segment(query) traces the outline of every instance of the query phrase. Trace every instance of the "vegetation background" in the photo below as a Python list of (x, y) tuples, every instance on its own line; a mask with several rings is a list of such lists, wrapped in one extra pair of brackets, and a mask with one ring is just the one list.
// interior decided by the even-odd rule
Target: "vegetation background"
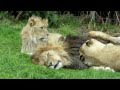
[(118, 11), (98, 11), (100, 12), (94, 11), (45, 11), (0, 11), (0, 78), (4, 79), (2, 78), (9, 79), (7, 78), (18, 79), (116, 79), (120, 78), (120, 73), (118, 72), (112, 73), (114, 72), (98, 70), (100, 71), (98, 71), (90, 69), (84, 70), (78, 70), (66, 69), (54, 70), (44, 67), (45, 66), (34, 65), (31, 61), (30, 57), (26, 55), (20, 53), (21, 45), (21, 40), (20, 33), (22, 29), (26, 24), (29, 17), (33, 15), (36, 15), (44, 18), (48, 18), (49, 20), (49, 31), (51, 32), (55, 32), (60, 33), (66, 36), (67, 35), (69, 34), (74, 35), (85, 36), (88, 31), (93, 30), (98, 30), (106, 32), (110, 34), (119, 33), (120, 31), (120, 22), (119, 20), (120, 16), (120, 12)]

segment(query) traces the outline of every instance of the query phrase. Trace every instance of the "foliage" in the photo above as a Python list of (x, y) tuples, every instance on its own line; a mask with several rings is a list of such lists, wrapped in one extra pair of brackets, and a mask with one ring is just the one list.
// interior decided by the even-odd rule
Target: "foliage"
[[(49, 26), (51, 27), (55, 27), (57, 28), (61, 26), (62, 25), (68, 23), (66, 24), (73, 23), (71, 24), (75, 23), (75, 25), (78, 18), (75, 21), (75, 15), (77, 15), (79, 18), (79, 23), (87, 24), (90, 23), (94, 22), (97, 23), (102, 23), (103, 25), (103, 21), (105, 23), (109, 23), (120, 24), (119, 15), (120, 17), (120, 12), (116, 11), (98, 11), (100, 12), (94, 11), (74, 11), (76, 12), (68, 11), (22, 11), (22, 14), (20, 14), (20, 17), (19, 14), (21, 11), (0, 11), (0, 20), (7, 19), (5, 20), (9, 19), (14, 22), (15, 21), (17, 16), (18, 16), (18, 21), (27, 20), (28, 20), (29, 17), (33, 15), (39, 16), (43, 18), (48, 18), (49, 20)], [(78, 15), (75, 13), (79, 13), (79, 15)]]

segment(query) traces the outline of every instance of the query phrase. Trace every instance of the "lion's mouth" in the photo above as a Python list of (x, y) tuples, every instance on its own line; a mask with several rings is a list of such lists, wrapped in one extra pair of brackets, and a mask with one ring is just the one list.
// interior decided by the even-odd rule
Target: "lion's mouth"
[(63, 67), (62, 62), (58, 60), (56, 64), (54, 65), (50, 64), (49, 67), (49, 68), (54, 69), (59, 69)]

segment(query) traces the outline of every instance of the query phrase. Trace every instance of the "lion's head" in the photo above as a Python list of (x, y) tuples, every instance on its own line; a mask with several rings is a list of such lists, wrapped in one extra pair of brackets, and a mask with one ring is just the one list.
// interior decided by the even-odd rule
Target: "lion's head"
[(41, 46), (37, 48), (36, 52), (32, 55), (32, 60), (35, 64), (44, 65), (50, 68), (57, 69), (64, 67), (65, 65), (69, 65), (70, 64), (70, 60), (68, 59), (70, 59), (68, 54), (66, 51), (65, 52), (63, 47), (59, 45), (54, 45), (56, 46), (52, 45), (48, 44), (50, 45), (44, 46), (41, 47)]
[(31, 28), (31, 35), (34, 42), (38, 44), (39, 43), (43, 42), (47, 42), (48, 38), (48, 34), (49, 34), (47, 27), (48, 29), (48, 19), (42, 19), (41, 17), (33, 16), (29, 18), (28, 23)]
[(38, 43), (39, 45), (43, 45), (47, 43), (48, 41), (48, 35), (49, 33), (47, 29), (48, 25), (48, 20), (47, 19), (43, 19), (40, 17), (35, 16), (31, 16), (28, 20), (28, 21), (25, 27), (23, 27), (21, 34), (22, 41), (22, 45), (21, 52), (26, 54), (30, 54), (30, 55), (35, 51), (33, 50), (37, 47)]
[(56, 45), (50, 44), (52, 45), (48, 44), (47, 46), (44, 46), (37, 48), (36, 52), (32, 55), (32, 59), (33, 63), (46, 66), (53, 69), (59, 69), (63, 67), (64, 68), (79, 69), (84, 69), (88, 67), (84, 65), (78, 58), (70, 56), (69, 52), (65, 51), (65, 47), (61, 46), (63, 45), (54, 44)]

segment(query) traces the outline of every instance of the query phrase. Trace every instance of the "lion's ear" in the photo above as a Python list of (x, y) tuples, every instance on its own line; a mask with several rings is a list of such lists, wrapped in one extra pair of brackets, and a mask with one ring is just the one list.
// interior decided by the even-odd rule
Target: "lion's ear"
[(28, 22), (30, 26), (34, 26), (35, 25), (35, 21), (34, 18), (29, 18)]
[(89, 48), (91, 44), (92, 46), (93, 42), (90, 38), (90, 40), (86, 41), (86, 44)]
[(47, 19), (43, 19), (43, 22), (47, 24), (48, 23), (48, 19), (46, 18)]

